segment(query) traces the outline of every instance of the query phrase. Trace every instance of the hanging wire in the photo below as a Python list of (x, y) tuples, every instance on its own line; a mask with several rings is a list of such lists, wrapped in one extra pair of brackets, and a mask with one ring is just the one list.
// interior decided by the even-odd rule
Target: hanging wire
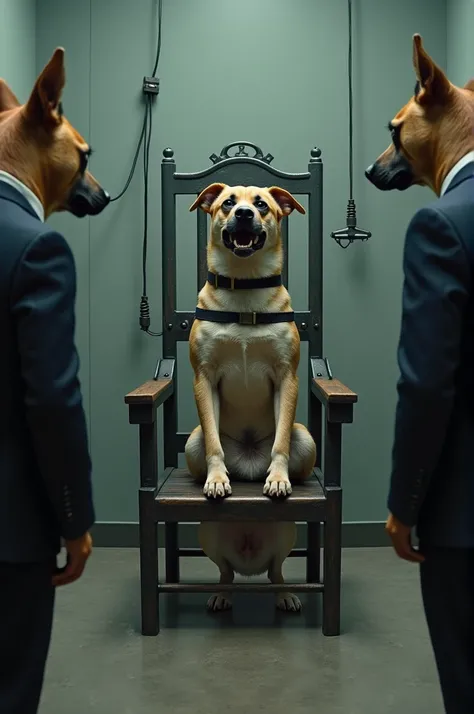
[[(352, 0), (348, 0), (347, 6), (348, 12), (348, 57), (347, 61), (348, 65), (348, 100), (349, 122), (349, 194), (348, 211), (353, 202), (353, 79), (352, 56)], [(340, 247), (346, 250), (353, 242), (347, 237), (345, 243), (343, 238), (338, 236), (336, 231), (333, 236)]]
[[(127, 191), (133, 178), (142, 146), (144, 147), (143, 160), (144, 194), (143, 213), (143, 237), (142, 260), (142, 272), (143, 288), (140, 303), (139, 320), (140, 328), (149, 335), (155, 337), (162, 336), (162, 332), (157, 333), (150, 330), (150, 310), (147, 292), (147, 263), (148, 241), (149, 195), (149, 171), (150, 151), (152, 136), (152, 95), (145, 93), (145, 107), (141, 131), (129, 174), (122, 190), (118, 195), (111, 199), (111, 202), (119, 200)], [(161, 54), (162, 38), (162, 20), (163, 0), (158, 0), (158, 8), (157, 47), (153, 69), (151, 77), (156, 77)]]
[[(147, 275), (146, 271), (147, 261), (148, 239), (148, 212), (149, 178), (149, 170), (150, 150), (152, 134), (152, 99), (150, 95), (146, 95), (147, 107), (145, 129), (145, 139), (143, 169), (144, 169), (144, 228), (142, 257), (143, 287), (142, 296), (140, 306), (140, 320), (145, 319), (148, 326), (150, 318), (150, 312), (147, 293)], [(154, 337), (162, 336), (162, 332), (158, 333), (151, 331), (148, 327), (142, 327), (147, 334)]]
[[(348, 0), (348, 100), (349, 122), (349, 201), (353, 201), (353, 85), (352, 46), (352, 0)], [(352, 242), (349, 238), (345, 243), (340, 239), (337, 241), (341, 248), (347, 249)]]
[(353, 73), (352, 50), (352, 0), (348, 0), (348, 30), (349, 34), (348, 47), (348, 80), (349, 120), (349, 189), (350, 199), (353, 199)]
[(345, 249), (351, 245), (354, 240), (366, 240), (371, 237), (371, 233), (362, 229), (357, 227), (356, 207), (353, 195), (353, 42), (352, 11), (352, 0), (347, 0), (348, 20), (348, 98), (349, 120), (349, 198), (346, 211), (346, 227), (337, 231), (332, 232), (331, 236), (335, 239), (339, 246)]
[[(145, 109), (141, 131), (130, 171), (124, 187), (119, 194), (111, 199), (111, 202), (117, 201), (126, 193), (133, 178), (141, 149), (145, 136), (148, 117), (148, 100), (145, 105)], [(162, 16), (163, 0), (158, 0), (158, 24), (157, 31), (158, 33), (156, 53), (152, 76), (156, 75), (161, 54), (162, 36)]]
[(161, 53), (162, 35), (162, 18), (163, 0), (158, 0), (158, 29), (157, 48), (154, 67), (152, 76), (155, 76), (157, 71)]
[(119, 200), (126, 192), (132, 180), (134, 174), (140, 151), (143, 141), (145, 135), (147, 119), (147, 113), (145, 109), (145, 112), (140, 135), (135, 154), (133, 159), (131, 168), (127, 179), (124, 187), (120, 193), (116, 197), (111, 198), (111, 202)]

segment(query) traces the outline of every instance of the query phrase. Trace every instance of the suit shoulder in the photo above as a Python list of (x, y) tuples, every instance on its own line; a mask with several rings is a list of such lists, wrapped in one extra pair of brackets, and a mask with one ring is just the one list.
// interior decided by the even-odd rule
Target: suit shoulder
[(22, 252), (18, 257), (13, 272), (13, 285), (21, 285), (26, 284), (40, 274), (54, 275), (56, 280), (60, 279), (70, 281), (75, 284), (76, 267), (73, 253), (68, 243), (61, 233), (43, 226), (42, 229), (36, 232), (24, 246)]
[(472, 262), (474, 262), (474, 234), (472, 230), (472, 226), (474, 222), (474, 180), (466, 180), (461, 184), (445, 194), (435, 203), (436, 208), (439, 213), (450, 226), (467, 251)]
[(69, 252), (69, 246), (62, 235), (24, 210), (21, 206), (5, 201), (0, 201), (0, 232), (1, 238), (0, 245), (5, 259), (9, 253), (11, 257), (19, 258), (35, 244), (43, 246), (47, 249), (48, 243), (56, 248), (62, 247)]
[(47, 229), (45, 224), (41, 222), (38, 218), (32, 215), (21, 206), (13, 202), (4, 199), (0, 199), (0, 229), (2, 236), (8, 239), (9, 236), (16, 237), (16, 240), (21, 239), (26, 242), (33, 239), (39, 233)]
[(22, 208), (11, 202), (5, 201), (0, 201), (0, 297), (9, 295), (22, 270), (22, 266), (26, 267), (26, 262), (35, 263), (38, 268), (42, 264), (46, 269), (48, 261), (55, 258), (61, 262), (63, 269), (70, 274), (74, 269), (74, 259), (71, 251), (66, 241), (62, 235), (37, 219)]
[(408, 231), (413, 230), (419, 230), (425, 227), (431, 227), (437, 223), (449, 223), (449, 216), (446, 215), (445, 212), (440, 204), (439, 198), (437, 201), (433, 201), (424, 206), (419, 208), (414, 214), (408, 226)]
[(30, 239), (25, 247), (26, 247), (26, 254), (31, 251), (43, 253), (50, 253), (54, 251), (57, 254), (65, 254), (72, 259), (73, 254), (68, 242), (61, 233), (49, 227), (45, 224), (41, 224), (34, 234), (31, 234)]
[[(441, 198), (436, 200), (417, 210), (409, 223), (406, 234), (406, 240), (408, 243), (413, 242), (413, 238), (417, 235), (420, 239), (434, 244), (447, 239), (449, 243), (464, 243), (463, 238), (463, 228), (462, 221), (459, 220), (460, 216), (459, 211), (454, 210), (452, 206)], [(461, 216), (466, 217), (466, 213), (461, 212)], [(474, 211), (471, 215), (474, 217)]]

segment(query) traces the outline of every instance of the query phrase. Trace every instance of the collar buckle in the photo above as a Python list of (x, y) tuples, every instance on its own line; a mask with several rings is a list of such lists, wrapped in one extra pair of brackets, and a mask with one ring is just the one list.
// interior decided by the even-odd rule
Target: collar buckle
[(239, 313), (239, 324), (242, 325), (256, 325), (257, 323), (257, 316), (256, 312), (252, 312), (248, 313)]

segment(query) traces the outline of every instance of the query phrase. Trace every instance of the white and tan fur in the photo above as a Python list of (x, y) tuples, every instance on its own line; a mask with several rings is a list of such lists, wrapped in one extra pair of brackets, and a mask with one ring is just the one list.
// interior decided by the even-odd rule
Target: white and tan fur
[[(231, 491), (230, 475), (240, 480), (264, 480), (263, 493), (271, 497), (286, 497), (292, 492), (291, 481), (306, 480), (311, 474), (316, 460), (316, 445), (304, 425), (294, 423), (298, 391), (297, 371), (300, 354), (299, 333), (294, 322), (260, 325), (223, 324), (195, 319), (190, 336), (190, 358), (194, 373), (194, 391), (200, 424), (192, 433), (184, 449), (190, 473), (204, 484), (204, 493), (210, 498), (229, 496)], [(287, 192), (280, 188), (230, 187), (223, 184), (212, 184), (199, 195), (190, 210), (201, 208), (212, 216), (207, 258), (209, 270), (219, 275), (234, 278), (261, 278), (282, 273), (283, 257), (280, 226), (282, 217), (295, 209), (304, 214), (304, 208)], [(231, 583), (235, 572), (251, 575), (267, 571), (271, 582), (284, 584), (281, 567), (294, 545), (296, 530), (294, 522), (275, 523), (203, 523), (200, 527), (200, 539), (204, 552), (219, 566), (222, 583)], [(241, 312), (288, 312), (292, 310), (290, 296), (284, 286), (243, 290), (220, 289), (206, 283), (198, 296), (198, 307), (210, 310)], [(242, 208), (253, 211), (253, 225), (266, 234), (264, 246), (247, 257), (239, 257), (224, 242), (223, 233), (235, 220), (235, 212)], [(276, 598), (280, 608), (298, 610), (301, 606), (297, 597), (283, 592)], [(211, 609), (224, 609), (230, 606), (230, 597), (221, 593), (208, 601)]]

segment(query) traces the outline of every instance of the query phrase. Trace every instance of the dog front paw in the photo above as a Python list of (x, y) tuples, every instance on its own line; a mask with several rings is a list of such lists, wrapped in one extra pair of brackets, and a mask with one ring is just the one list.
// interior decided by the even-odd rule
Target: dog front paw
[(267, 495), (271, 497), (285, 497), (290, 495), (292, 491), (292, 487), (287, 474), (283, 473), (278, 470), (271, 470), (266, 479), (263, 491), (264, 495)]
[(276, 605), (278, 609), (285, 611), (296, 612), (300, 612), (302, 608), (302, 604), (298, 597), (294, 594), (287, 592), (278, 593), (276, 600)]
[(223, 593), (219, 593), (211, 596), (207, 603), (207, 609), (214, 612), (228, 610), (232, 608), (232, 601), (231, 596)]
[(203, 494), (209, 498), (217, 498), (231, 495), (232, 491), (229, 478), (225, 472), (211, 472), (207, 477), (204, 487)]

